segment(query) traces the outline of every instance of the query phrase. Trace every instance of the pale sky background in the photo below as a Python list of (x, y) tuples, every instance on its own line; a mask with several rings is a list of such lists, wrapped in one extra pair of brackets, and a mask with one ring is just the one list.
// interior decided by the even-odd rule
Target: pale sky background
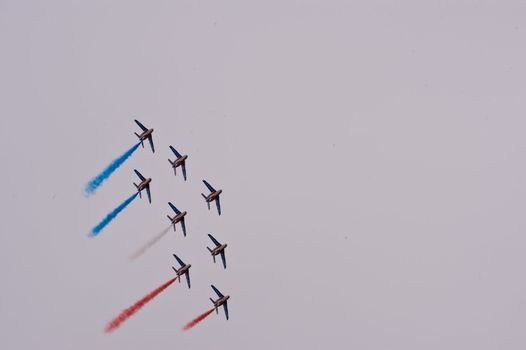
[[(0, 1), (0, 76), (1, 160), (0, 349), (270, 349), (526, 349), (526, 282), (524, 277), (526, 233), (526, 135), (526, 2), (520, 1)], [(173, 276), (174, 252), (192, 265), (193, 286), (173, 285), (112, 334), (103, 333), (104, 325), (125, 308)], [(89, 199), (81, 195), (85, 183), (136, 141), (134, 117), (153, 129), (157, 152), (140, 149)], [(95, 239), (87, 238), (88, 231), (134, 191), (134, 167), (152, 178), (153, 205), (137, 199)], [(172, 232), (138, 261), (129, 263), (128, 256), (167, 225), (168, 200), (187, 211), (188, 238)], [(215, 314), (187, 333), (181, 332), (182, 325), (210, 307), (211, 282), (230, 295), (230, 322)], [(222, 190), (223, 216), (208, 211), (200, 195), (203, 177)], [(188, 183), (173, 175), (167, 161), (170, 143), (188, 156)], [(228, 270), (214, 264), (206, 249), (210, 232), (227, 244)]]

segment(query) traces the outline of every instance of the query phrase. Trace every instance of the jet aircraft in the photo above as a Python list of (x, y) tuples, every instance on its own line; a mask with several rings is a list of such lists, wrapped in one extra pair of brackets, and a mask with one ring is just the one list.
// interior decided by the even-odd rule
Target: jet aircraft
[(142, 129), (142, 133), (141, 134), (135, 133), (135, 134), (139, 139), (141, 142), (142, 147), (144, 148), (144, 143), (143, 141), (147, 139), (149, 142), (153, 153), (155, 152), (154, 143), (153, 144), (152, 134), (154, 130), (153, 128), (151, 129), (146, 128), (142, 123), (135, 119), (136, 124)]
[(169, 205), (175, 213), (176, 214), (173, 218), (168, 215), (167, 216), (172, 223), (175, 232), (176, 230), (176, 224), (180, 222), (182, 227), (183, 234), (186, 238), (186, 233), (185, 218), (184, 218), (187, 213), (186, 211), (182, 212), (177, 209), (171, 202), (168, 202)]
[(149, 202), (151, 203), (150, 183), (152, 179), (150, 178), (146, 179), (140, 172), (135, 169), (134, 170), (137, 175), (141, 180), (142, 181), (138, 184), (134, 183), (138, 191), (140, 198), (142, 198), (141, 191), (144, 189), (146, 189), (147, 194)]
[(186, 275), (187, 284), (189, 289), (191, 288), (190, 277), (189, 270), (191, 266), (191, 264), (186, 264), (175, 254), (173, 254), (174, 258), (177, 260), (181, 267), (178, 269), (172, 266), (172, 269), (176, 272), (179, 282), (181, 282), (181, 275)]
[(172, 167), (174, 171), (174, 175), (176, 175), (176, 168), (181, 165), (184, 180), (186, 181), (187, 177), (186, 176), (186, 165), (185, 167), (186, 162), (185, 162), (188, 157), (188, 155), (186, 155), (182, 156), (174, 147), (170, 145), (170, 148), (177, 158), (173, 161), (172, 162), (169, 158), (168, 160), (172, 166)]
[(209, 298), (212, 302), (214, 305), (214, 307), (217, 315), (218, 312), (218, 308), (222, 305), (224, 309), (226, 318), (227, 320), (229, 319), (228, 304), (228, 300), (230, 297), (229, 295), (225, 296), (213, 285), (211, 285), (212, 289), (215, 291), (219, 298), (216, 300), (211, 299), (213, 298)]
[(215, 245), (214, 249), (207, 247), (208, 250), (211, 254), (213, 258), (214, 264), (216, 261), (216, 255), (220, 254), (223, 264), (223, 265), (226, 270), (226, 264), (225, 249), (227, 246), (227, 244), (222, 244), (217, 241), (211, 234), (208, 234), (208, 235)]
[(214, 201), (215, 199), (218, 212), (219, 215), (221, 215), (221, 211), (220, 200), (219, 196), (222, 192), (222, 190), (216, 190), (205, 180), (203, 180), (203, 182), (209, 190), (211, 193), (207, 196), (205, 196), (202, 192), (202, 195), (206, 202), (208, 206), (209, 211), (210, 209), (210, 202)]

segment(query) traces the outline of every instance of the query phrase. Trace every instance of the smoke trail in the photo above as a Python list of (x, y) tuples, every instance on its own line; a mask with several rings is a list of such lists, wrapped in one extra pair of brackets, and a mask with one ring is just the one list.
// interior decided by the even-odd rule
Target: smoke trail
[(177, 278), (173, 278), (168, 281), (138, 301), (130, 307), (122, 311), (121, 314), (107, 324), (105, 328), (105, 332), (108, 333), (116, 329), (125, 321), (131, 316), (133, 315), (145, 305), (173, 283)]
[(85, 187), (85, 192), (86, 196), (94, 194), (98, 187), (100, 187), (103, 182), (110, 177), (113, 172), (117, 169), (133, 154), (140, 144), (139, 142), (131, 148), (122, 155), (116, 159), (106, 168), (98, 175), (91, 180)]
[(184, 331), (188, 330), (192, 328), (200, 322), (211, 314), (214, 310), (214, 308), (211, 309), (197, 317), (184, 326), (183, 331)]
[(99, 234), (104, 228), (107, 225), (125, 208), (137, 197), (138, 193), (135, 193), (127, 199), (121, 204), (111, 212), (96, 226), (91, 230), (90, 236), (94, 237), (95, 236)]
[(144, 254), (147, 250), (160, 240), (163, 236), (167, 234), (170, 229), (172, 225), (170, 224), (168, 227), (163, 230), (157, 235), (142, 247), (133, 254), (130, 256), (130, 260), (133, 260), (139, 257)]

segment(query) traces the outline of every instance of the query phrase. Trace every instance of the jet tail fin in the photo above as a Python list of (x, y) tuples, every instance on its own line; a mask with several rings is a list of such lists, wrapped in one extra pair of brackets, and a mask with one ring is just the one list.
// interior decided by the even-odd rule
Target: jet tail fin
[(212, 248), (211, 250), (208, 246), (207, 248), (208, 250), (212, 255), (214, 263), (216, 262), (215, 255), (213, 255), (213, 253)]
[(215, 301), (211, 298), (208, 299), (214, 304), (214, 308), (216, 312), (217, 315), (218, 313), (218, 309), (215, 305)]
[(140, 139), (142, 147), (144, 148), (144, 146), (143, 139), (142, 141), (140, 135), (135, 132), (133, 133)]
[(175, 162), (172, 162), (169, 158), (168, 160), (172, 167), (174, 171), (174, 175), (176, 176), (177, 175), (176, 172)]
[(202, 196), (205, 200), (207, 204), (208, 208), (209, 211), (210, 209), (210, 202), (207, 201), (207, 196), (205, 196), (202, 192), (201, 194)]
[(174, 218), (176, 217), (172, 218), (168, 215), (167, 214), (167, 218), (171, 221), (173, 225), (174, 231), (176, 231), (176, 227), (174, 222), (173, 224), (173, 219), (176, 219)]
[(216, 262), (216, 257), (212, 252), (212, 251), (213, 250), (208, 247), (206, 247), (210, 253), (211, 254), (212, 254), (212, 259), (214, 259), (214, 265)]
[(142, 198), (141, 191), (139, 190), (139, 186), (135, 183), (133, 183), (137, 189), (139, 194), (139, 197)]

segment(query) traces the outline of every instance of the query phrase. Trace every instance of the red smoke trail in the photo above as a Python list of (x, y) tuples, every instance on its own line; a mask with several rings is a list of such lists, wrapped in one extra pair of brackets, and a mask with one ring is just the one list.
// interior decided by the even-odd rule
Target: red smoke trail
[(208, 316), (214, 311), (214, 308), (213, 308), (208, 311), (197, 317), (193, 320), (184, 326), (183, 330), (185, 331), (190, 329), (192, 328)]
[(150, 293), (130, 307), (121, 312), (121, 314), (107, 324), (105, 328), (105, 332), (108, 333), (116, 329), (125, 321), (143, 307), (143, 306), (154, 298), (173, 283), (177, 278), (173, 278), (168, 281)]

